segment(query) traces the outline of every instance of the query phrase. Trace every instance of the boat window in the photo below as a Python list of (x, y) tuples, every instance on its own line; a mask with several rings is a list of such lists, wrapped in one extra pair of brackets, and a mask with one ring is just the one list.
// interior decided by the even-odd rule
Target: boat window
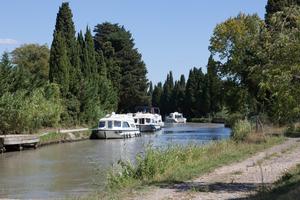
[(138, 120), (136, 119), (134, 119), (135, 123), (138, 123)]
[(105, 126), (105, 121), (100, 121), (99, 124), (99, 128), (104, 128)]
[(121, 127), (121, 121), (114, 121), (114, 127)]
[(108, 128), (112, 128), (112, 121), (108, 121)]
[(146, 118), (146, 123), (150, 123), (151, 121), (151, 119), (150, 118)]
[(132, 126), (130, 127), (135, 128), (135, 125), (133, 124), (130, 125)]
[(139, 124), (145, 124), (145, 120), (146, 119), (143, 118), (139, 119)]
[(175, 115), (175, 118), (182, 118), (182, 115)]
[(130, 127), (128, 123), (129, 122), (123, 122), (123, 128), (129, 128)]

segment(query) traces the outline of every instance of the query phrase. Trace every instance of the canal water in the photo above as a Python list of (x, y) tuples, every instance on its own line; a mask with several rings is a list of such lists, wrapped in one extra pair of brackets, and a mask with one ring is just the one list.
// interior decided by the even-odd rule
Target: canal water
[(0, 155), (0, 198), (40, 199), (49, 198), (59, 198), (80, 196), (104, 187), (106, 178), (106, 171), (116, 162), (120, 159), (134, 159), (135, 155), (142, 152), (148, 144), (157, 147), (165, 147), (170, 144), (186, 145), (191, 144), (203, 145), (213, 140), (227, 139), (230, 135), (230, 129), (226, 128), (222, 125), (214, 124), (182, 124), (180, 125), (169, 125), (159, 132), (146, 134), (141, 137), (123, 140), (89, 140), (80, 142), (60, 144), (48, 146), (34, 150), (18, 152), (11, 152)]

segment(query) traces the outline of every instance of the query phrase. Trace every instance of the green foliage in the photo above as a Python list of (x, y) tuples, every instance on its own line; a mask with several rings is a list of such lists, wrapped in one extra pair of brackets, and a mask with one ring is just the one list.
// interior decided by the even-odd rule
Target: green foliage
[(267, 25), (270, 25), (270, 21), (272, 17), (272, 15), (278, 12), (282, 12), (286, 7), (290, 7), (296, 5), (300, 6), (300, 1), (298, 0), (268, 0), (266, 7), (266, 9), (265, 20)]
[(190, 70), (189, 77), (187, 81), (185, 93), (185, 112), (184, 114), (189, 118), (193, 118), (201, 116), (205, 116), (209, 111), (209, 107), (210, 107), (209, 103), (208, 94), (207, 83), (207, 79), (205, 75), (203, 73), (201, 69), (193, 68), (194, 69)]
[(16, 48), (11, 54), (12, 54), (12, 61), (18, 68), (22, 68), (22, 70), (28, 71), (27, 75), (28, 73), (27, 79), (30, 79), (31, 85), (35, 88), (43, 86), (48, 81), (49, 73), (49, 62), (50, 52), (47, 46), (46, 45), (30, 44), (25, 44), (20, 47)]
[[(62, 108), (61, 103), (57, 96), (56, 92), (46, 94), (44, 89), (36, 89), (29, 94), (25, 91), (21, 90), (15, 93), (11, 93), (5, 92), (0, 98), (0, 117), (1, 115), (0, 129), (2, 134), (15, 133), (31, 133), (36, 130), (42, 127), (50, 127), (57, 126), (60, 120), (60, 116), (62, 112)], [(48, 90), (57, 90), (57, 85), (50, 85)]]
[(119, 161), (117, 166), (114, 167), (109, 174), (108, 179), (108, 186), (111, 191), (115, 192), (126, 189), (131, 189), (132, 187), (156, 183), (171, 182), (176, 182), (188, 180), (210, 171), (220, 166), (240, 160), (261, 150), (283, 141), (283, 138), (268, 138), (265, 143), (256, 144), (252, 143), (237, 143), (233, 141), (226, 141), (214, 143), (203, 147), (194, 145), (185, 146), (169, 146), (166, 148), (161, 148), (147, 147), (145, 153), (137, 155), (135, 164), (124, 161)]
[(230, 127), (232, 128), (235, 124), (237, 122), (240, 120), (241, 120), (245, 119), (245, 115), (242, 114), (237, 112), (238, 113), (232, 113), (228, 115), (225, 119), (225, 125), (226, 127)]
[(50, 63), (49, 78), (50, 82), (55, 83), (59, 85), (61, 89), (62, 96), (66, 97), (69, 91), (69, 75), (70, 65), (71, 65), (67, 55), (67, 51), (64, 39), (61, 33), (59, 32), (54, 34), (54, 38), (52, 44), (50, 54)]
[(163, 91), (162, 84), (160, 81), (158, 84), (154, 86), (154, 89), (152, 95), (152, 106), (154, 106), (162, 108), (160, 104), (161, 102), (161, 98)]
[(300, 127), (293, 124), (291, 124), (284, 133), (285, 136), (289, 137), (296, 138), (300, 137)]
[(251, 131), (251, 125), (249, 121), (247, 120), (239, 120), (235, 123), (234, 124), (232, 130), (232, 136), (233, 140), (238, 141), (245, 141), (246, 138), (250, 135)]
[[(125, 112), (130, 111), (134, 111), (134, 108), (138, 105), (146, 105), (150, 104), (150, 100), (147, 94), (148, 85), (147, 83), (148, 81), (146, 77), (147, 71), (146, 67), (143, 61), (141, 55), (134, 46), (134, 41), (130, 32), (125, 29), (124, 27), (117, 24), (112, 24), (107, 22), (105, 23), (96, 25), (94, 30), (95, 34), (94, 38), (96, 51), (99, 52), (103, 51), (104, 55), (109, 62), (108, 70), (108, 77), (115, 77), (112, 80), (113, 85), (116, 87), (121, 86), (118, 88), (119, 94), (119, 101), (118, 110)], [(114, 66), (114, 64), (118, 64), (119, 68)], [(121, 80), (116, 80), (119, 76)]]
[(167, 77), (163, 86), (163, 89), (160, 101), (161, 111), (161, 112), (163, 116), (168, 114), (169, 113), (174, 111), (174, 105), (172, 101), (172, 93), (174, 88), (174, 84), (172, 72), (170, 71), (167, 76)]

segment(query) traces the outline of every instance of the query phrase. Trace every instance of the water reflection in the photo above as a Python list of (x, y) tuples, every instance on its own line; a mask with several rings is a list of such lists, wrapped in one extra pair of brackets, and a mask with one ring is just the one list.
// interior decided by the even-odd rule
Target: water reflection
[[(201, 145), (210, 141), (228, 138), (230, 134), (230, 130), (221, 125), (201, 124), (189, 124), (185, 125), (169, 125), (161, 131), (154, 134), (145, 134), (141, 137), (123, 140), (92, 140), (74, 143), (54, 145), (41, 148), (34, 151), (12, 152), (0, 155), (0, 198), (53, 198), (64, 197), (70, 195), (80, 195), (95, 190), (96, 188), (103, 187), (106, 179), (106, 170), (119, 159), (133, 159), (137, 153), (143, 152), (146, 145), (150, 144), (155, 147), (164, 147), (170, 144), (186, 145), (191, 143)], [(92, 183), (97, 182), (97, 187)]]

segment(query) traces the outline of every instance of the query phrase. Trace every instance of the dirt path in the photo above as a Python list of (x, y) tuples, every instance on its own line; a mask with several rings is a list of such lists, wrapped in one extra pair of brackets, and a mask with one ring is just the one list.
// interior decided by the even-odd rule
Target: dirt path
[(207, 200), (216, 199), (242, 199), (254, 193), (262, 187), (270, 185), (280, 178), (286, 170), (300, 163), (300, 139), (290, 139), (280, 145), (278, 145), (259, 153), (241, 162), (232, 164), (227, 166), (221, 167), (208, 174), (206, 174), (194, 180), (180, 184), (168, 185), (156, 187), (147, 192), (136, 197), (133, 199), (140, 200), (140, 199), (147, 200), (157, 200), (178, 199), (182, 200), (189, 199)]

